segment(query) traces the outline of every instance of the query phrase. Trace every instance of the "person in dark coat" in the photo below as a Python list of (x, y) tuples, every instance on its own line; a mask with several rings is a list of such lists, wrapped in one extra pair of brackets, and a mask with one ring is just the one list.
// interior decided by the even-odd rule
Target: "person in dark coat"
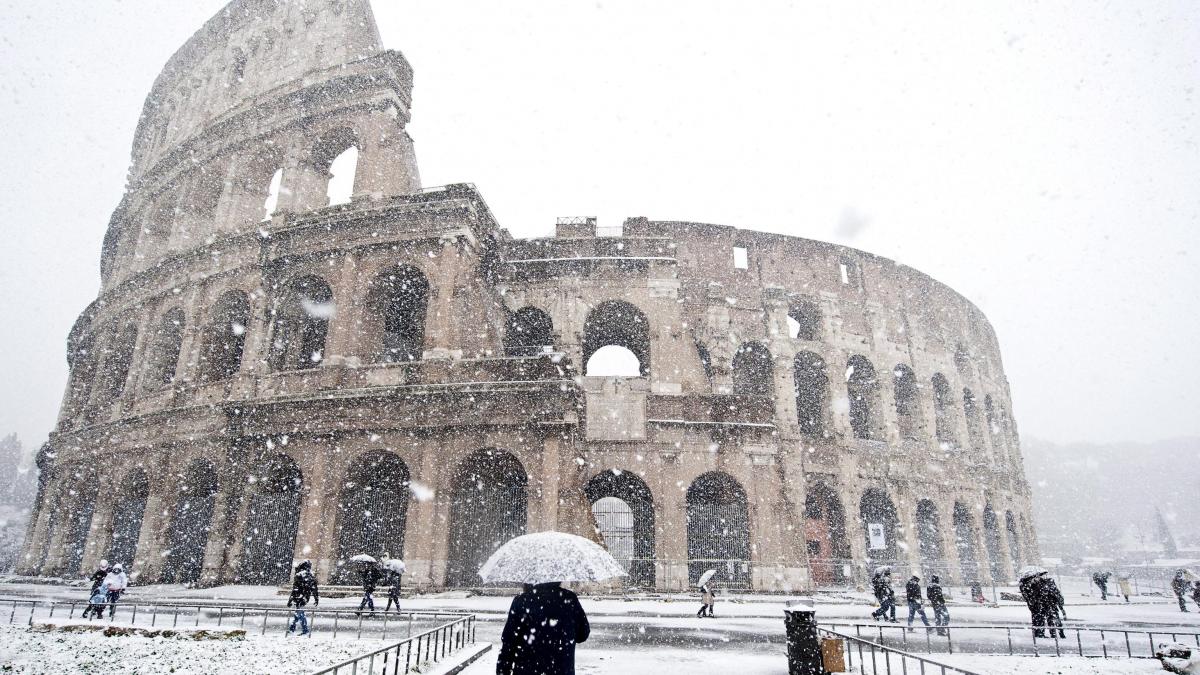
[[(872, 618), (878, 620), (885, 620), (896, 623), (895, 595), (891, 585), (891, 572), (889, 568), (875, 574), (872, 579), (873, 590), (876, 598), (880, 604), (879, 608), (872, 613)], [(890, 618), (887, 617), (890, 611)]]
[(307, 618), (304, 608), (311, 599), (314, 607), (319, 606), (319, 590), (316, 578), (311, 571), (311, 563), (306, 559), (297, 565), (292, 590), (287, 603), (288, 607), (295, 607), (295, 613), (289, 625), (289, 634), (293, 633), (298, 622), (301, 628), (301, 636), (309, 634), (309, 630)]
[(497, 675), (574, 675), (575, 645), (586, 641), (590, 633), (590, 626), (586, 615), (575, 593), (563, 587), (557, 582), (528, 586), (513, 600), (502, 635), (496, 670)]
[(1192, 589), (1192, 598), (1197, 605), (1200, 609), (1200, 582), (1194, 582)]
[(948, 611), (942, 587), (940, 585), (940, 578), (936, 575), (932, 575), (926, 590), (927, 597), (934, 612), (934, 618), (938, 635), (946, 635), (950, 617)]
[(1041, 577), (1041, 590), (1043, 598), (1046, 620), (1046, 624), (1050, 629), (1050, 637), (1054, 636), (1056, 626), (1059, 639), (1065, 639), (1065, 632), (1062, 628), (1062, 619), (1066, 618), (1065, 605), (1065, 599), (1053, 578), (1043, 573)]
[(1033, 637), (1045, 638), (1044, 627), (1046, 623), (1042, 593), (1041, 574), (1032, 574), (1022, 578), (1019, 582), (1019, 589), (1026, 603), (1031, 615), (1031, 623), (1033, 627)]
[(918, 613), (928, 631), (930, 625), (923, 604), (922, 593), (920, 583), (920, 578), (916, 575), (912, 575), (906, 584), (906, 599), (909, 611), (908, 620), (908, 629), (911, 633), (914, 618)]
[(389, 611), (394, 604), (399, 613), (399, 603), (401, 588), (402, 574), (394, 571), (388, 572), (390, 584), (388, 594), (388, 598), (385, 612)]
[(364, 595), (359, 607), (359, 615), (365, 607), (369, 611), (374, 612), (373, 594), (382, 575), (377, 565), (372, 563), (365, 566), (362, 571), (362, 584)]
[(1185, 601), (1186, 593), (1189, 583), (1185, 576), (1185, 571), (1182, 569), (1178, 569), (1171, 582), (1171, 587), (1178, 600), (1179, 607), (1181, 612), (1188, 612)]
[(1107, 600), (1107, 583), (1111, 573), (1105, 572), (1095, 572), (1092, 576), (1093, 583), (1100, 589), (1102, 600)]
[(101, 560), (97, 569), (90, 577), (91, 585), (89, 597), (95, 594), (100, 587), (104, 580), (111, 571), (111, 567), (107, 560)]

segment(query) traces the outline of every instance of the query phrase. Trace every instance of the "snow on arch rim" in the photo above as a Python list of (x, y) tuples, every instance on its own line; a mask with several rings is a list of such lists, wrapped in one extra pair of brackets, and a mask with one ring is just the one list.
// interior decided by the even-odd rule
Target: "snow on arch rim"
[(518, 536), (508, 541), (492, 554), (479, 570), (479, 576), (485, 582), (511, 582), (533, 584), (556, 582), (600, 582), (628, 574), (602, 546), (583, 537), (556, 531), (547, 531)]

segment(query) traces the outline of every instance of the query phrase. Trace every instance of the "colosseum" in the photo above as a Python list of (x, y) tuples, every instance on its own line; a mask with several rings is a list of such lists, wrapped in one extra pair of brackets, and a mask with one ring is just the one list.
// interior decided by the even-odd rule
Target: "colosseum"
[(857, 583), (879, 562), (941, 573), (958, 582), (1003, 580), (1038, 553), (1009, 391), (995, 334), (983, 314), (960, 294), (912, 268), (846, 246), (719, 225), (629, 218), (619, 226), (598, 226), (595, 218), (561, 218), (552, 237), (518, 240), (498, 225), (480, 193), (470, 184), (422, 187), (409, 134), (413, 70), (400, 52), (384, 50), (367, 0), (233, 0), (173, 55), (153, 85), (136, 131), (126, 193), (111, 219), (100, 255), (101, 290), (68, 335), (69, 380), (56, 428), (39, 456), (41, 483), (19, 572), (73, 577), (104, 559), (131, 564), (141, 583), (280, 583), (297, 559), (311, 559), (323, 582), (342, 579), (348, 557), (363, 552), (406, 559), (406, 582), (420, 588), (478, 586), (477, 567), (502, 541), (525, 531), (560, 530), (600, 537), (628, 571), (627, 587), (681, 590), (709, 567), (728, 588), (781, 593)]

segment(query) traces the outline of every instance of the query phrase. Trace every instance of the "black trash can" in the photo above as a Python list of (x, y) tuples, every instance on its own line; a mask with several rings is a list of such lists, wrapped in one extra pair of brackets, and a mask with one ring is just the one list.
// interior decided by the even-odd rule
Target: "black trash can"
[(817, 626), (814, 609), (809, 607), (785, 609), (785, 624), (788, 647), (789, 675), (825, 675), (817, 630)]

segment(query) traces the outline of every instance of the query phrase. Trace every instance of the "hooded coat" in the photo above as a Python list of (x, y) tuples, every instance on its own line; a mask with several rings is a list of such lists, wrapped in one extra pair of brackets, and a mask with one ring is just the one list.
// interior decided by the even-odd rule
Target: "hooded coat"
[(297, 566), (292, 589), (287, 606), (294, 606), (299, 609), (305, 606), (311, 598), (315, 607), (319, 604), (319, 593), (317, 581), (311, 570), (311, 562), (304, 561)]
[(906, 600), (909, 602), (915, 602), (918, 604), (922, 604), (922, 598), (921, 589), (918, 576), (912, 576), (906, 584)]
[(513, 600), (503, 632), (496, 670), (498, 675), (574, 675), (574, 659), (575, 645), (586, 641), (590, 633), (590, 625), (575, 593), (561, 587), (557, 582), (528, 587)]

